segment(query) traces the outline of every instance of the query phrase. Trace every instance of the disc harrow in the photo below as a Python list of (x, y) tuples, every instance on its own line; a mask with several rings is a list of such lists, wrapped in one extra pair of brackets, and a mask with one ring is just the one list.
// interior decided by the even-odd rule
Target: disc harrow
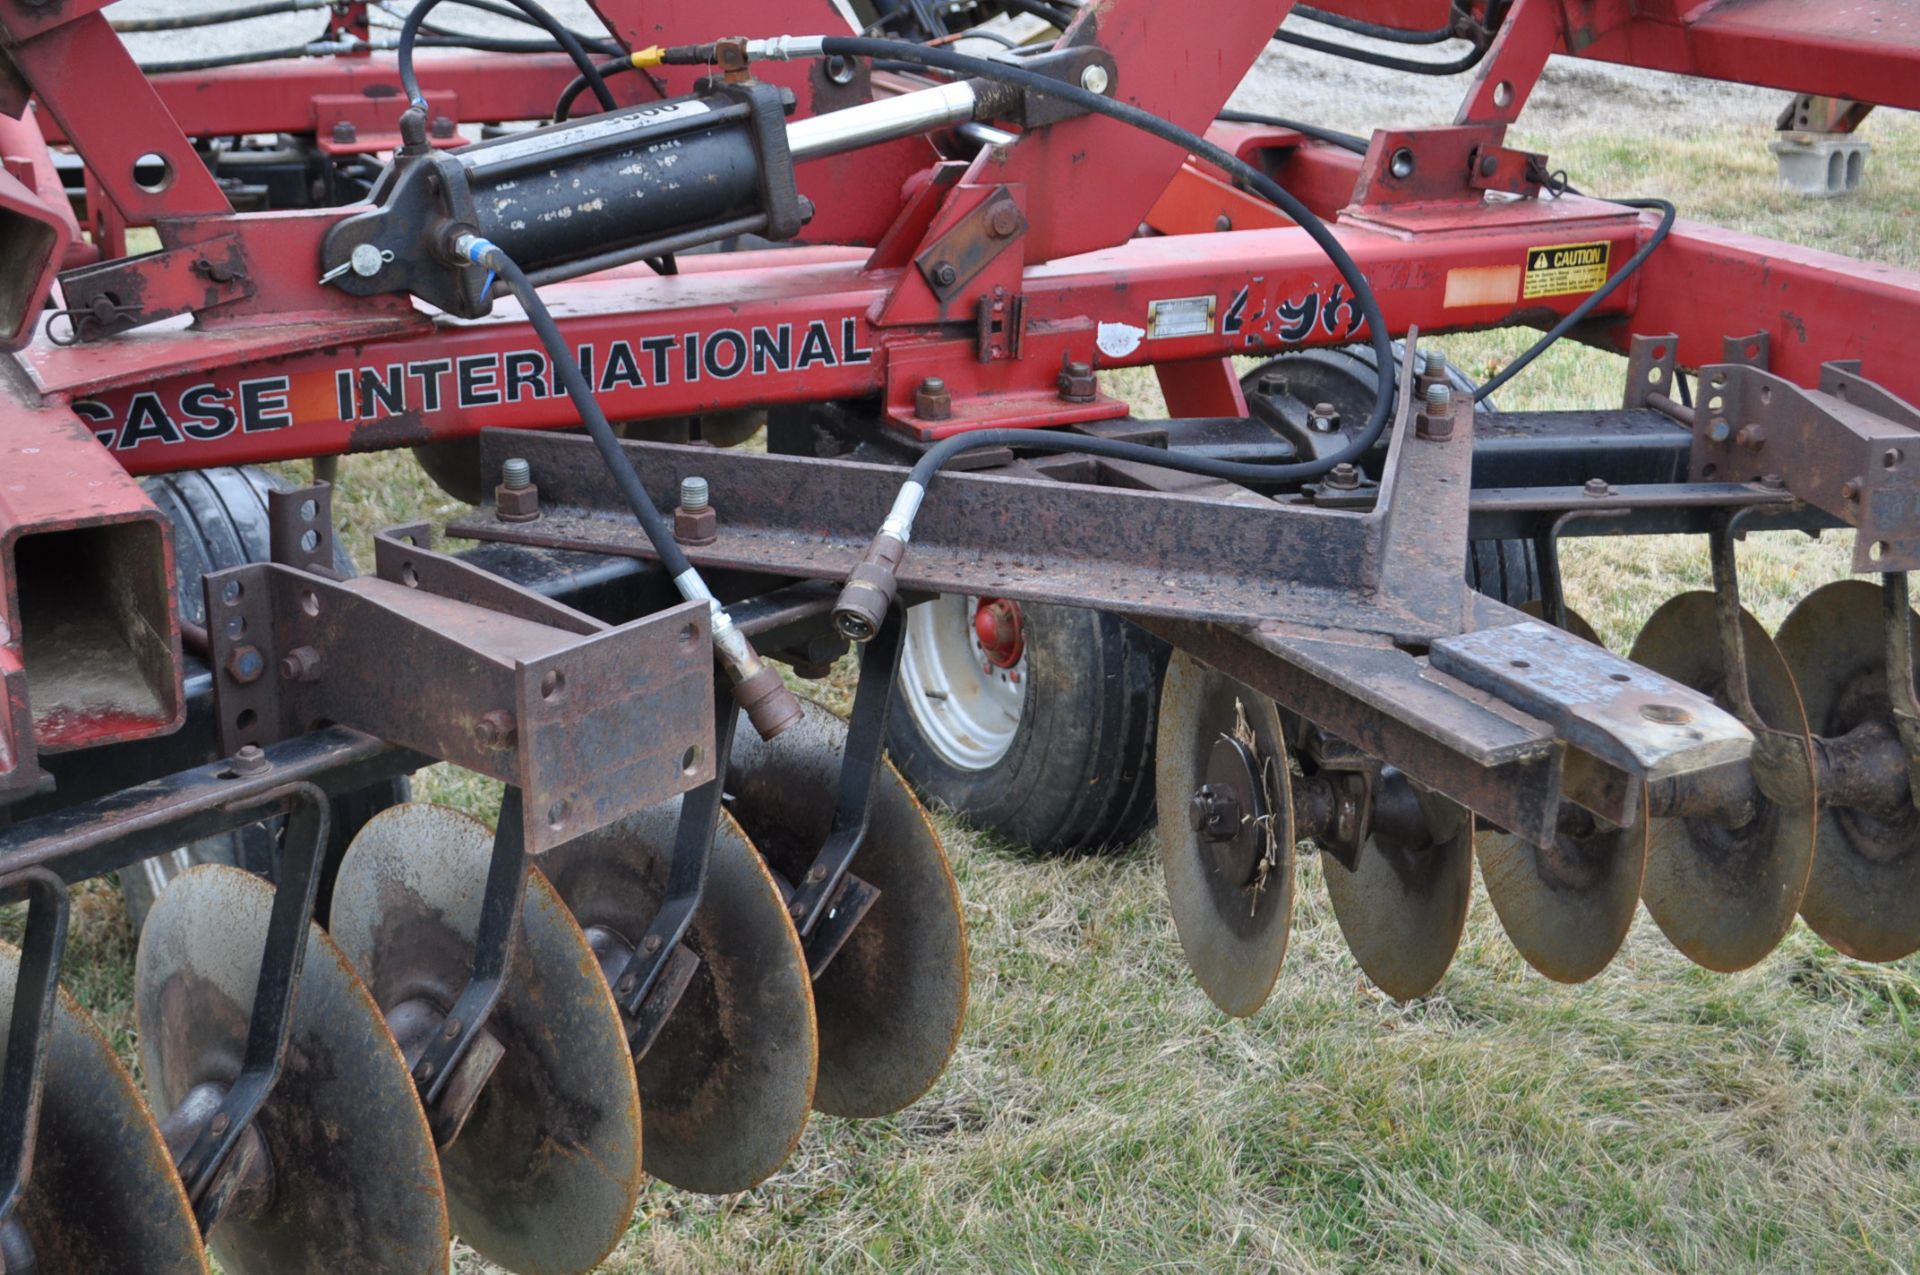
[[(1920, 951), (1920, 696), (1907, 572), (1920, 565), (1920, 392), (1906, 343), (1920, 324), (1920, 278), (1703, 229), (1660, 200), (1596, 200), (1506, 136), (1550, 50), (1752, 48), (1915, 109), (1920, 53), (1867, 20), (1882, 56), (1856, 64), (1755, 16), (1731, 38), (1707, 4), (1577, 32), (1548, 0), (1454, 0), (1475, 80), (1455, 126), (1352, 135), (1244, 114), (1193, 134), (1254, 64), (1289, 6), (1113, 0), (1083, 7), (1056, 45), (985, 59), (968, 50), (1015, 38), (714, 37), (711, 6), (600, 0), (612, 63), (526, 0), (553, 51), (413, 57), (430, 0), (377, 52), (364, 2), (335, 3), (300, 83), (246, 65), (138, 70), (97, 1), (0, 4), (18, 119), (0, 117), (0, 340), (0, 902), (27, 904), (21, 947), (0, 949), (0, 1273), (150, 1272), (444, 1272), (454, 1236), (510, 1272), (589, 1272), (620, 1245), (648, 1176), (693, 1192), (745, 1192), (782, 1171), (814, 1117), (887, 1118), (937, 1085), (967, 1018), (967, 919), (936, 821), (883, 753), (889, 719), (940, 719), (946, 765), (1008, 820), (1044, 786), (1072, 817), (1026, 820), (1076, 846), (1141, 821), (1152, 769), (1157, 848), (1179, 947), (1204, 995), (1228, 1015), (1257, 1013), (1283, 973), (1301, 855), (1316, 853), (1339, 930), (1365, 977), (1397, 1000), (1444, 992), (1479, 876), (1502, 929), (1532, 968), (1571, 984), (1604, 972), (1644, 906), (1676, 950), (1715, 971), (1760, 963), (1800, 919), (1843, 954), (1882, 962)], [(143, 1094), (60, 983), (71, 885), (156, 860), (133, 976)], [(1566, 536), (1702, 536), (1712, 587), (1666, 600), (1622, 656), (1567, 606), (1557, 547)], [(340, 553), (325, 474), (338, 454), (408, 446), (462, 499), (448, 552), (422, 522), (380, 532), (365, 576)], [(1812, 590), (1772, 636), (1744, 609), (1734, 544), (1750, 532), (1852, 530), (1856, 578)], [(1618, 408), (1494, 412), (1486, 396), (1560, 338), (1615, 344), (1628, 359)], [(1549, 331), (1483, 387), (1448, 364), (1435, 337), (1523, 322)], [(499, 785), (498, 820), (395, 798), (405, 776), (442, 763)], [(243, 472), (143, 489), (136, 475), (312, 458), (316, 482), (266, 493)], [(1170, 418), (1134, 419), (1103, 372), (1155, 367)], [(846, 720), (793, 690), (852, 656), (860, 674)], [(731, 0), (728, 23), (771, 32), (792, 18), (786, 0)], [(1096, 652), (1028, 624), (1091, 611), (1101, 618)], [(943, 615), (969, 624), (941, 659), (982, 662), (979, 679), (923, 658)], [(249, 492), (198, 536), (189, 490)], [(1066, 734), (1114, 743), (1034, 763)], [(704, 42), (629, 48), (638, 29)]]

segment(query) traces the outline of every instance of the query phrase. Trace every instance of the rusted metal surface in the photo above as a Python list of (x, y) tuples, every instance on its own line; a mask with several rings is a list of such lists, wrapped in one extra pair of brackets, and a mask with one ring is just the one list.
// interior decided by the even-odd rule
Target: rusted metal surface
[[(529, 873), (503, 991), (484, 1025), (503, 1050), (466, 1123), (440, 1157), (453, 1229), (482, 1255), (516, 1272), (567, 1272), (592, 1269), (623, 1235), (641, 1189), (642, 1114), (618, 1012), (586, 938), (546, 880)], [(383, 810), (359, 832), (341, 865), (331, 913), (331, 933), (384, 1012), (421, 1000), (445, 1016), (469, 980), (494, 833), (469, 815), (423, 802)]]
[[(1813, 866), (1800, 912), (1811, 928), (1840, 951), (1864, 960), (1890, 961), (1920, 949), (1920, 820), (1910, 802), (1863, 807), (1826, 805), (1820, 810)], [(1892, 729), (1887, 680), (1887, 646), (1880, 587), (1868, 581), (1842, 580), (1813, 591), (1796, 606), (1777, 631), (1776, 642), (1801, 696), (1810, 730), (1824, 739), (1845, 739), (1866, 728)]]
[[(1429, 637), (1460, 631), (1467, 600), (1449, 537), (1464, 534), (1471, 449), (1469, 414), (1460, 404), (1457, 430), (1445, 441), (1412, 438), (1406, 408), (1413, 378), (1407, 377), (1378, 509), (1360, 513), (968, 473), (943, 473), (928, 493), (898, 577), (901, 588), (1059, 602), (1174, 618), (1247, 622), (1267, 619)], [(657, 499), (671, 505), (682, 478), (696, 473), (709, 481), (720, 522), (716, 544), (689, 553), (697, 566), (756, 570), (807, 578), (844, 578), (864, 555), (900, 484), (901, 472), (888, 466), (627, 442), (640, 476)], [(483, 466), (490, 482), (509, 453), (527, 458), (542, 483), (544, 513), (538, 524), (503, 524), (483, 514), (451, 525), (450, 535), (645, 556), (650, 550), (630, 519), (615, 513), (618, 496), (597, 455), (574, 439), (516, 434), (482, 437)], [(1395, 519), (1400, 507), (1421, 509), (1420, 519)]]
[[(866, 838), (849, 871), (878, 890), (879, 898), (814, 984), (820, 1063), (814, 1106), (830, 1114), (861, 1117), (888, 1115), (912, 1103), (936, 1081), (957, 1043), (968, 995), (968, 948), (959, 897), (939, 839), (926, 813), (890, 763), (882, 763)], [(803, 720), (771, 743), (744, 736), (737, 744), (727, 778), (731, 812), (761, 852), (777, 880), (796, 883), (813, 863), (833, 823), (838, 774), (846, 744), (846, 725), (819, 705), (803, 700)]]
[[(805, 961), (780, 890), (737, 822), (723, 813), (715, 834), (706, 883), (684, 945), (698, 957), (698, 968), (658, 1035), (636, 1067), (647, 1124), (645, 1169), (663, 1180), (689, 1190), (720, 1193), (749, 1189), (779, 1169), (797, 1145), (813, 1104), (818, 1049), (811, 987)], [(646, 933), (665, 895), (681, 802), (672, 800), (554, 849), (539, 865), (584, 928), (606, 948), (628, 949)]]
[[(1161, 688), (1156, 749), (1156, 802), (1163, 815), (1158, 840), (1170, 906), (1187, 963), (1205, 992), (1221, 1010), (1236, 1016), (1250, 1015), (1265, 1002), (1277, 978), (1287, 947), (1293, 899), (1295, 833), (1283, 729), (1273, 702), (1180, 652), (1169, 663)], [(1244, 824), (1233, 837), (1217, 840), (1182, 817), (1205, 784), (1225, 782), (1212, 763), (1221, 737), (1236, 741), (1253, 756), (1253, 773), (1236, 777), (1241, 785), (1259, 784), (1260, 792), (1243, 791), (1237, 801)]]
[(1766, 475), (1778, 475), (1792, 493), (1859, 529), (1853, 563), (1856, 572), (1910, 570), (1920, 565), (1920, 411), (1859, 374), (1858, 363), (1823, 366), (1820, 388), (1812, 391), (1753, 366), (1725, 364), (1702, 369), (1690, 472), (1696, 480), (1756, 480)]
[[(161, 1135), (128, 1073), (84, 1011), (63, 991), (57, 998), (49, 1037), (48, 1080), (40, 1107), (40, 1123), (30, 1178), (16, 1214), (32, 1243), (39, 1270), (47, 1272), (138, 1271), (164, 1275), (205, 1275), (207, 1266), (193, 1217)], [(6, 1037), (19, 969), (19, 955), (13, 947), (0, 944), (0, 1038)]]
[[(1361, 969), (1388, 995), (1401, 1000), (1415, 999), (1436, 987), (1452, 960), (1463, 932), (1472, 891), (1474, 820), (1470, 810), (1437, 794), (1416, 790), (1397, 772), (1387, 772), (1377, 780), (1375, 827), (1362, 843), (1351, 867), (1330, 855), (1322, 859), (1328, 893), (1344, 939)], [(1380, 805), (1396, 796), (1412, 805), (1413, 827), (1401, 831), (1380, 818)]]
[[(1790, 671), (1767, 632), (1744, 610), (1741, 616), (1747, 698), (1759, 724), (1790, 737), (1806, 801), (1792, 804), (1773, 801), (1756, 785), (1750, 800), (1694, 817), (1653, 820), (1642, 896), (1650, 913), (1677, 950), (1708, 968), (1730, 972), (1753, 965), (1770, 953), (1794, 922), (1813, 862), (1816, 820), (1812, 758), (1805, 717)], [(1654, 613), (1634, 643), (1631, 659), (1731, 706), (1729, 663), (1722, 643), (1707, 638), (1716, 631), (1715, 594), (1695, 591), (1673, 597)]]
[(1559, 830), (1550, 847), (1535, 846), (1520, 837), (1493, 829), (1477, 836), (1478, 859), (1488, 896), (1510, 940), (1528, 963), (1555, 982), (1584, 982), (1605, 968), (1623, 943), (1638, 904), (1648, 848), (1648, 825), (1644, 817), (1624, 828), (1609, 828), (1571, 804), (1558, 807)]
[[(238, 1275), (331, 1275), (344, 1270), (443, 1273), (450, 1239), (443, 1190), (432, 1140), (403, 1059), (376, 1005), (337, 946), (316, 926), (308, 927), (307, 952), (284, 1070), (254, 1124), (267, 1145), (275, 1186), (271, 1205), (252, 1216), (229, 1215), (209, 1238), (223, 1268)], [(236, 869), (212, 864), (180, 876), (160, 895), (146, 921), (136, 963), (135, 990), (143, 1073), (157, 1112), (164, 1116), (198, 1084), (229, 1081), (236, 1075), (273, 898), (272, 886)]]
[[(686, 603), (621, 626), (582, 634), (579, 619), (556, 614), (557, 605), (530, 593), (518, 599), (518, 611), (566, 621), (565, 629), (433, 593), (436, 582), (477, 597), (468, 573), (442, 563), (438, 574), (420, 575), (427, 551), (387, 550), (380, 564), (397, 578), (336, 581), (271, 563), (238, 568), (208, 577), (223, 740), (230, 747), (285, 738), (322, 721), (346, 724), (506, 781), (526, 793), (524, 836), (534, 853), (702, 782), (713, 774), (709, 615), (705, 604)], [(320, 673), (308, 681), (280, 676), (280, 659), (304, 647), (318, 653)], [(262, 674), (249, 680), (231, 666), (231, 656), (257, 651)], [(416, 688), (408, 695), (394, 695), (389, 671), (406, 669)], [(482, 590), (496, 596), (515, 588), (501, 581)]]

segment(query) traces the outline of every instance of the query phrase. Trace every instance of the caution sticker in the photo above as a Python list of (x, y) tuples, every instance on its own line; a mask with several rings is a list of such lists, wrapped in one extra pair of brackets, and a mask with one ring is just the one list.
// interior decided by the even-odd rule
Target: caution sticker
[(1529, 248), (1522, 291), (1523, 299), (1532, 299), (1593, 292), (1603, 286), (1608, 279), (1611, 242), (1596, 242), (1545, 246)]

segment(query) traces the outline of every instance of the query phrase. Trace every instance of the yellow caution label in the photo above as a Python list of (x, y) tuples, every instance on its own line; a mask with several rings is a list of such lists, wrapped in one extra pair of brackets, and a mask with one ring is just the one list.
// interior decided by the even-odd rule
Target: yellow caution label
[(1522, 290), (1523, 300), (1593, 292), (1605, 284), (1608, 278), (1611, 242), (1597, 242), (1555, 245), (1529, 248)]

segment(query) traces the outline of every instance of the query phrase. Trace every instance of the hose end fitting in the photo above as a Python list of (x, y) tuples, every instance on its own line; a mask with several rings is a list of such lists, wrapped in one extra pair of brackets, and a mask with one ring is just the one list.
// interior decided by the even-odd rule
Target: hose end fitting
[(906, 541), (884, 532), (875, 538), (866, 555), (851, 573), (836, 602), (832, 617), (836, 631), (850, 641), (864, 643), (876, 634), (893, 604), (897, 591), (896, 571), (906, 551)]
[(802, 712), (799, 699), (770, 664), (762, 664), (758, 671), (732, 685), (732, 695), (761, 740), (770, 741), (800, 719)]

